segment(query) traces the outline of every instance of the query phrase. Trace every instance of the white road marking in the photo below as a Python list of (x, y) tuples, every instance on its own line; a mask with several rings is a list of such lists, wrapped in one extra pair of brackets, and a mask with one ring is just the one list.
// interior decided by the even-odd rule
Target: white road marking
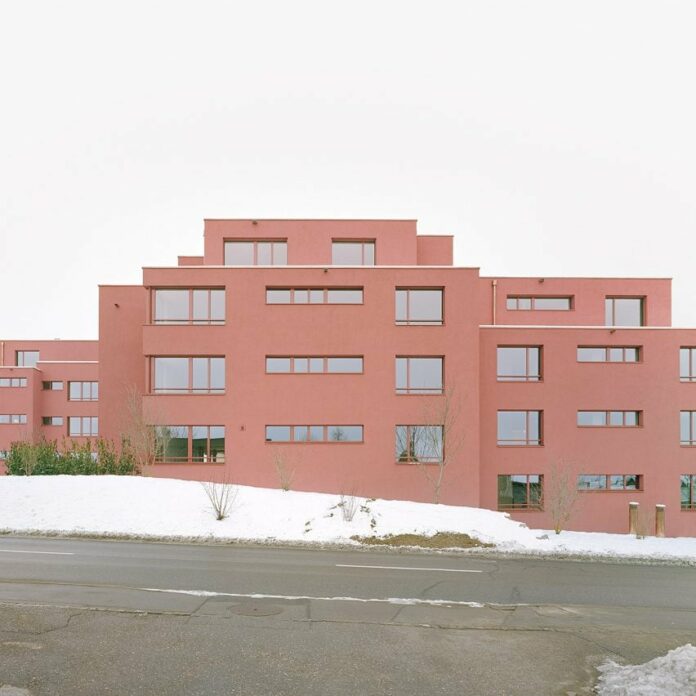
[(202, 590), (184, 590), (153, 588), (134, 588), (143, 591), (180, 594), (205, 597), (223, 596), (242, 599), (306, 600), (315, 601), (327, 601), (394, 604), (398, 605), (463, 606), (474, 608), (484, 608), (484, 603), (451, 600), (410, 598), (362, 598), (338, 596), (330, 597), (281, 595), (251, 593), (247, 594), (208, 591)]
[(335, 564), (335, 567), (354, 568), (382, 569), (389, 570), (404, 570), (423, 571), (446, 572), (471, 573), (480, 573), (484, 572), (483, 570), (461, 569), (430, 568), (422, 567), (389, 566), (352, 564)]
[(31, 554), (54, 555), (75, 555), (75, 553), (69, 552), (62, 552), (40, 551), (19, 550), (9, 549), (0, 549), (0, 553), (16, 553)]

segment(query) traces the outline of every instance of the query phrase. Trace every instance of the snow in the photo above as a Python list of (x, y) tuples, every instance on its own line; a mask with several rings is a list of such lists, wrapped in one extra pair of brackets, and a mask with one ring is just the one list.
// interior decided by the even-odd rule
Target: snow
[(650, 661), (640, 665), (621, 666), (610, 660), (598, 668), (601, 674), (596, 691), (601, 696), (696, 696), (696, 647), (686, 644)]
[(352, 521), (344, 520), (338, 495), (299, 492), (238, 486), (229, 517), (221, 521), (216, 520), (200, 482), (147, 477), (91, 476), (42, 476), (26, 477), (4, 476), (0, 478), (0, 530), (6, 533), (45, 533), (216, 540), (242, 540), (259, 542), (326, 543), (355, 544), (349, 537), (409, 533), (430, 535), (439, 531), (464, 532), (483, 541), (496, 544), (496, 551), (551, 555), (583, 555), (696, 561), (696, 538), (637, 538), (620, 534), (566, 532), (556, 535), (552, 532), (532, 529), (512, 520), (504, 513), (476, 508), (397, 501), (358, 499)]

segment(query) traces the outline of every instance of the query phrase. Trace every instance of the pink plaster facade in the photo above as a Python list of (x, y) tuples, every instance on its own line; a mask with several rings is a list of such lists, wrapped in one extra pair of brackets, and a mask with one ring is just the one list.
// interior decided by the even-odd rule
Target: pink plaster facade
[[(202, 461), (166, 461), (155, 466), (155, 475), (194, 479), (228, 476), (242, 484), (278, 487), (278, 454), (294, 470), (293, 489), (428, 501), (433, 496), (420, 467), (397, 459), (394, 434), (397, 426), (431, 424), (446, 398), (436, 394), (397, 394), (395, 379), (396, 357), (442, 357), (445, 392), (452, 391), (458, 417), (444, 440), (459, 443), (447, 462), (441, 502), (499, 509), (499, 476), (540, 475), (547, 486), (554, 467), (564, 461), (575, 475), (638, 475), (639, 490), (582, 490), (569, 529), (627, 532), (628, 502), (638, 501), (644, 509), (665, 504), (667, 535), (696, 535), (696, 511), (680, 505), (680, 476), (696, 474), (696, 447), (680, 445), (680, 411), (696, 411), (696, 381), (682, 381), (679, 370), (680, 347), (696, 346), (696, 329), (672, 329), (670, 279), (570, 278), (482, 278), (476, 268), (453, 267), (453, 237), (417, 235), (415, 220), (206, 220), (204, 256), (180, 256), (176, 267), (144, 268), (142, 286), (100, 286), (99, 342), (4, 342), (0, 375), (27, 375), (27, 387), (0, 389), (0, 414), (26, 413), (27, 424), (0, 424), (0, 450), (26, 436), (67, 437), (67, 429), (40, 425), (44, 416), (98, 415), (100, 435), (117, 441), (124, 429), (125, 394), (134, 387), (142, 396), (144, 418), (157, 426), (224, 426), (224, 456), (205, 456)], [(156, 393), (153, 371), (154, 357), (202, 358), (211, 356), (225, 358), (224, 385), (215, 393)], [(155, 322), (155, 291), (164, 289), (213, 289), (225, 291), (225, 319), (216, 323)], [(396, 322), (396, 289), (442, 289), (443, 323), (403, 325)], [(266, 427), (280, 425), (362, 426), (362, 441), (267, 442)], [(362, 357), (360, 373), (268, 373), (266, 357)], [(542, 369), (539, 381), (499, 381), (497, 352), (500, 347), (541, 347)], [(543, 432), (539, 444), (512, 446), (498, 444), (499, 411), (540, 411)], [(233, 241), (286, 242), (287, 264), (225, 266), (224, 244)], [(277, 304), (267, 301), (267, 289), (362, 289), (362, 302)], [(605, 298), (642, 298), (642, 327), (605, 326)], [(62, 393), (41, 389), (46, 380), (99, 379), (99, 402), (71, 403)], [(332, 265), (332, 241), (374, 242), (375, 265)], [(629, 346), (639, 348), (639, 360), (625, 363), (578, 361), (578, 346)], [(587, 427), (578, 425), (578, 411), (639, 411), (638, 427)], [(549, 527), (549, 512), (534, 505), (510, 513), (533, 526)], [(40, 350), (41, 360), (35, 368), (14, 367), (16, 350)], [(535, 298), (562, 298), (566, 309), (540, 309)]]

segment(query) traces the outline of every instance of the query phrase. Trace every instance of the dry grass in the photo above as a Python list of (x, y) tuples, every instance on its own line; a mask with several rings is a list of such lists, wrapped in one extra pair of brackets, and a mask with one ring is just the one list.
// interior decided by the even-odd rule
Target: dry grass
[(413, 534), (388, 535), (380, 537), (366, 536), (368, 537), (354, 536), (350, 538), (367, 545), (402, 546), (411, 546), (427, 548), (468, 548), (479, 547), (490, 548), (496, 545), (485, 543), (464, 533), (444, 532), (439, 532), (432, 536)]

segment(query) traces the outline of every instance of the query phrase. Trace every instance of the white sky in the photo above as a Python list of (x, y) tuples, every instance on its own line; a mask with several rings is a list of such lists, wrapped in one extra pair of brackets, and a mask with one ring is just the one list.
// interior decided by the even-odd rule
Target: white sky
[(142, 265), (174, 265), (178, 254), (201, 254), (203, 217), (418, 218), (420, 233), (454, 233), (457, 264), (481, 266), (483, 275), (640, 275), (674, 277), (674, 325), (696, 325), (696, 3), (690, 1), (464, 1), (236, 2), (27, 2), (0, 3), (0, 334), (5, 338), (95, 338), (97, 334), (97, 283), (140, 283)]

